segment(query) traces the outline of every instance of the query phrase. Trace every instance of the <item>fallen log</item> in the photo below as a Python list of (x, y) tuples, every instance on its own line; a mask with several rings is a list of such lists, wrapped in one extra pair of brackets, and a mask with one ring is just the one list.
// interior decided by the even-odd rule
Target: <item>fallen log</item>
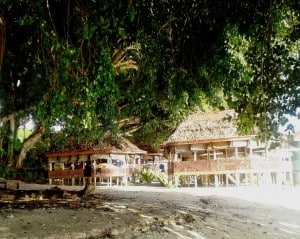
[(78, 199), (92, 192), (95, 188), (95, 187), (89, 184), (88, 184), (82, 189), (77, 191), (73, 190), (65, 190), (60, 188), (56, 186), (49, 189), (39, 190), (22, 190), (16, 189), (18, 190), (10, 189), (4, 189), (0, 190), (0, 200), (7, 200), (11, 201), (22, 200), (42, 200), (49, 199), (47, 200), (68, 199)]

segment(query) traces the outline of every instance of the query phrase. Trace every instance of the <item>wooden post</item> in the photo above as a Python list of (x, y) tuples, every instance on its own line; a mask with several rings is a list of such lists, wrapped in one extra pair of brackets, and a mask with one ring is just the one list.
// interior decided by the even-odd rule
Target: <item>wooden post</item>
[(216, 152), (216, 150), (214, 150), (213, 153), (213, 160), (216, 160), (217, 159), (216, 155), (217, 157)]
[(94, 160), (92, 164), (93, 166), (93, 170), (95, 176), (97, 172), (96, 173), (97, 165), (96, 160)]
[(199, 187), (198, 186), (197, 177), (197, 175), (193, 176), (195, 177), (194, 181), (195, 179), (195, 188)]
[(236, 186), (239, 187), (240, 185), (240, 174), (238, 173), (235, 174), (236, 180)]
[[(52, 171), (53, 170), (52, 166), (52, 162), (49, 162), (49, 171)], [(52, 185), (52, 178), (49, 177), (49, 184)]]
[(179, 176), (176, 175), (174, 179), (175, 181), (175, 187), (178, 187), (179, 183)]
[(293, 186), (294, 186), (294, 178), (293, 171), (291, 171), (289, 172), (290, 176), (290, 185)]
[(215, 181), (215, 187), (218, 188), (219, 186), (219, 179), (217, 174), (214, 175)]
[(229, 183), (228, 174), (226, 174), (226, 180), (225, 178), (226, 183), (226, 187), (228, 187)]
[(193, 152), (194, 160), (195, 161), (197, 161), (197, 151), (195, 151)]
[(251, 173), (248, 173), (248, 185), (252, 185), (252, 177)]
[[(65, 166), (63, 162), (62, 165), (62, 170), (65, 170)], [(61, 181), (62, 181), (62, 185), (64, 185), (64, 178), (62, 178)]]
[(121, 180), (121, 185), (124, 184), (122, 185), (127, 186), (126, 181), (127, 181), (126, 178), (127, 180), (127, 175), (125, 176), (123, 176)]
[(223, 174), (219, 174), (219, 184), (220, 186), (224, 184), (224, 181)]
[(205, 186), (208, 186), (208, 175), (206, 173), (205, 178)]

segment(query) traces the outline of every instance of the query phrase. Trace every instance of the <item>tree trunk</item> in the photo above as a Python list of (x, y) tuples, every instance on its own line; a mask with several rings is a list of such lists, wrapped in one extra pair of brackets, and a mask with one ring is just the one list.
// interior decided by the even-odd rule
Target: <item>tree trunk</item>
[(10, 117), (9, 124), (10, 122), (10, 132), (11, 130), (10, 142), (9, 142), (7, 151), (8, 165), (13, 165), (14, 163), (14, 139), (16, 138), (17, 134), (16, 127), (16, 123), (15, 114), (11, 114)]
[(0, 71), (1, 73), (2, 64), (4, 56), (5, 47), (6, 39), (6, 26), (3, 16), (0, 15)]
[(44, 132), (44, 130), (43, 128), (39, 128), (35, 131), (24, 141), (23, 146), (17, 158), (16, 163), (16, 168), (22, 168), (24, 159), (25, 159), (26, 155), (27, 154), (29, 150), (33, 148), (37, 142), (39, 142)]
[[(0, 160), (2, 158), (3, 150), (3, 138), (0, 138)], [(1, 137), (1, 136), (0, 135), (0, 137)]]
[[(6, 154), (7, 156), (8, 165), (12, 165), (14, 164), (13, 159), (13, 140), (16, 136), (17, 132), (16, 131), (16, 123), (15, 118), (16, 114), (15, 113), (11, 113), (11, 114), (5, 117), (0, 120), (2, 127), (7, 127), (5, 126), (9, 124), (9, 127), (10, 131), (7, 136), (9, 136), (7, 142)], [(1, 140), (3, 141), (3, 139)], [(3, 144), (3, 142), (1, 143)]]

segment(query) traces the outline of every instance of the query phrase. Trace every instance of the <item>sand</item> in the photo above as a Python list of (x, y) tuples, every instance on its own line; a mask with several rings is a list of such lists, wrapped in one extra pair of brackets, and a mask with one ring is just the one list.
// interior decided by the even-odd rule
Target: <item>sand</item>
[[(260, 238), (300, 238), (300, 189), (293, 187), (285, 188), (271, 187), (207, 188), (177, 188), (169, 189), (160, 187), (138, 186), (129, 186), (127, 187), (98, 187), (88, 196), (75, 202), (68, 201), (63, 203), (51, 204), (44, 203), (37, 208), (33, 207), (2, 208), (0, 212), (0, 239), (9, 238), (94, 238), (199, 238), (241, 238), (245, 239)], [(23, 184), (21, 189), (44, 189), (51, 186), (45, 185)], [(78, 190), (81, 188), (64, 186), (68, 189)], [(71, 207), (65, 204), (74, 205)]]

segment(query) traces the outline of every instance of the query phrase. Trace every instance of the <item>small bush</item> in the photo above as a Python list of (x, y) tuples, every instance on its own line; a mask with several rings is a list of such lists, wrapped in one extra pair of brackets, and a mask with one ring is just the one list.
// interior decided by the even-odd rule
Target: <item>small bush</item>
[(9, 179), (13, 179), (17, 176), (16, 175), (15, 171), (8, 167), (8, 165), (2, 162), (0, 162), (0, 178)]
[(39, 183), (45, 183), (47, 180), (46, 176), (46, 172), (45, 169), (41, 168), (22, 168), (17, 171), (17, 178), (25, 182), (30, 183), (34, 183), (32, 182)]
[(157, 178), (157, 179), (160, 183), (161, 185), (167, 187), (167, 188), (171, 188), (172, 186), (173, 185), (168, 182), (168, 177), (165, 173), (162, 173), (158, 174), (156, 178)]
[(151, 183), (156, 177), (155, 173), (149, 168), (143, 168), (140, 173), (140, 177), (139, 178), (141, 182), (144, 182)]
[(141, 182), (151, 183), (155, 180), (159, 181), (161, 185), (167, 187), (167, 188), (171, 188), (172, 186), (173, 185), (168, 182), (168, 176), (164, 173), (157, 173), (153, 171), (149, 168), (144, 168), (140, 171), (139, 176), (140, 183)]
[(31, 182), (29, 183), (36, 181), (37, 177), (36, 173), (32, 172), (27, 172), (25, 176), (25, 181), (27, 182)]

